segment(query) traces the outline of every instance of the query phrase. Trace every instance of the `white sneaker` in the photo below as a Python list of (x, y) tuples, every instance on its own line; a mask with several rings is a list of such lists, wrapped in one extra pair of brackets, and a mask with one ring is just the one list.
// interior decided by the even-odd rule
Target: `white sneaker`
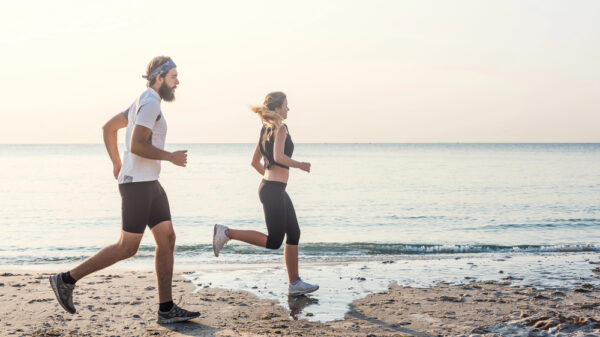
[(228, 227), (221, 225), (217, 224), (216, 223), (214, 227), (213, 240), (213, 251), (215, 256), (218, 257), (220, 251), (223, 247), (230, 239), (227, 233)]
[(319, 289), (319, 287), (320, 286), (307, 283), (299, 279), (298, 281), (294, 283), (289, 285), (289, 295), (292, 296), (298, 296), (313, 292)]

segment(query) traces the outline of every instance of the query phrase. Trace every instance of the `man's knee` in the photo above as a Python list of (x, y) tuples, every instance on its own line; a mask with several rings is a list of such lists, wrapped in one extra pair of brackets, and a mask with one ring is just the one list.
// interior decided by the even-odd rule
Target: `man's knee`
[(139, 247), (139, 244), (134, 244), (126, 245), (120, 244), (119, 249), (121, 254), (121, 258), (124, 259), (130, 258), (136, 255), (137, 252)]
[(123, 231), (119, 240), (116, 245), (119, 256), (122, 259), (133, 257), (137, 253), (143, 234), (139, 233), (131, 233)]
[(168, 247), (172, 250), (174, 250), (175, 246), (176, 239), (176, 235), (175, 232), (172, 232), (167, 235), (167, 241)]
[(171, 232), (167, 233), (157, 241), (157, 245), (158, 245), (160, 249), (166, 249), (171, 251), (175, 249), (176, 236), (175, 232), (171, 231)]

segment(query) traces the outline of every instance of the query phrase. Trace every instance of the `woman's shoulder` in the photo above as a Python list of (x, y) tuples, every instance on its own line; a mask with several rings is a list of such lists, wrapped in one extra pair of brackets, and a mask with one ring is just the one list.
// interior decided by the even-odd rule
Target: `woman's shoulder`
[(289, 134), (289, 130), (286, 124), (281, 124), (280, 126), (275, 129), (276, 134), (283, 133), (287, 135)]

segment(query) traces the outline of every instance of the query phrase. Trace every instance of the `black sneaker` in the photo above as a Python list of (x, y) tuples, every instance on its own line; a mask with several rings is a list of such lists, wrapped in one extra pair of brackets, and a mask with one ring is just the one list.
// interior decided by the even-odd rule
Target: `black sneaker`
[(60, 305), (68, 312), (72, 314), (76, 313), (76, 310), (74, 306), (72, 296), (73, 290), (75, 285), (63, 282), (60, 274), (56, 274), (49, 277), (50, 284)]
[(181, 308), (174, 304), (170, 311), (166, 312), (158, 311), (158, 324), (167, 324), (172, 323), (183, 322), (200, 316), (200, 312), (192, 312)]

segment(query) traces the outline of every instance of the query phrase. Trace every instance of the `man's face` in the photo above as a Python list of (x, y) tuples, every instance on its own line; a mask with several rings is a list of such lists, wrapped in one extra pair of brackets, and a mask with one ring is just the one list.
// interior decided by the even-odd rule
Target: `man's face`
[(176, 68), (172, 68), (174, 69), (169, 70), (165, 76), (159, 89), (159, 94), (162, 99), (168, 102), (175, 100), (175, 97), (174, 93), (176, 88), (179, 83), (178, 78), (178, 74)]

